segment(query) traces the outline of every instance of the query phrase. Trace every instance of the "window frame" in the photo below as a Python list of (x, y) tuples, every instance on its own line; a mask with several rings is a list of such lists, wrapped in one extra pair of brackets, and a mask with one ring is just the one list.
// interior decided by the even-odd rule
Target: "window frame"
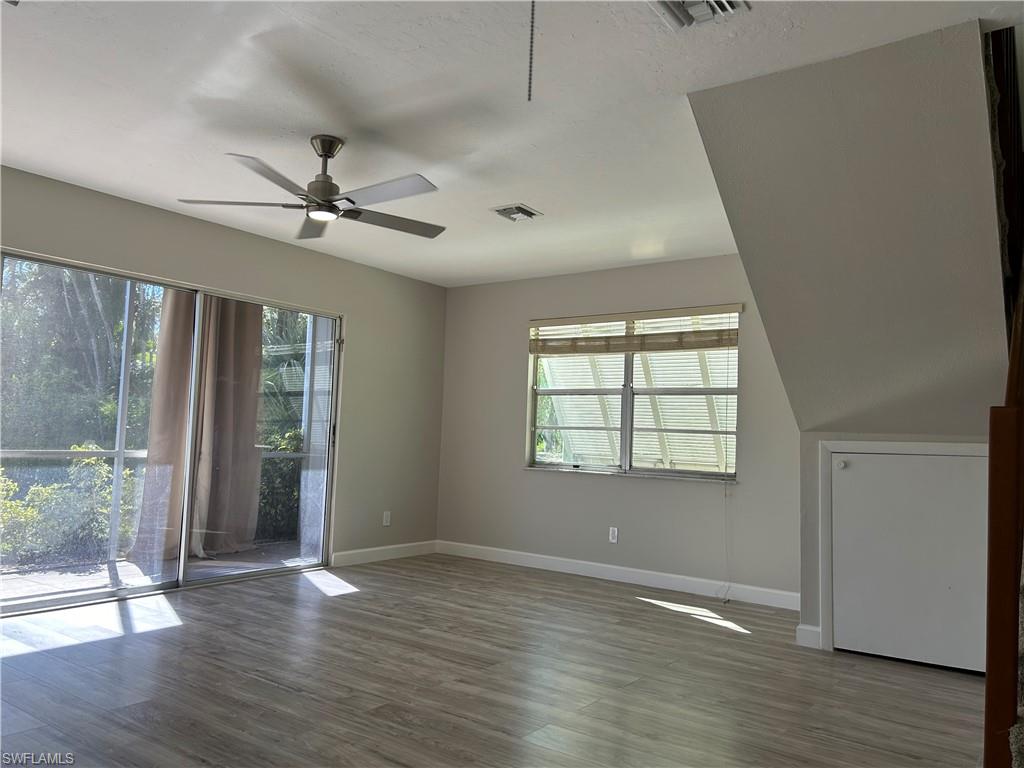
[[(735, 387), (634, 387), (634, 367), (636, 352), (631, 351), (611, 353), (623, 356), (623, 384), (619, 387), (570, 388), (539, 388), (538, 383), (542, 354), (529, 353), (529, 393), (527, 436), (526, 469), (533, 470), (631, 477), (645, 477), (734, 483), (738, 481), (738, 456), (732, 472), (633, 466), (634, 435), (636, 431), (653, 434), (691, 434), (733, 436), (738, 446), (739, 422), (739, 392), (738, 369), (739, 342), (737, 337), (737, 381)], [(736, 430), (707, 430), (676, 428), (634, 428), (636, 396), (701, 396), (730, 395), (736, 398)], [(538, 461), (536, 451), (537, 433), (546, 429), (599, 431), (619, 434), (619, 465), (577, 464)], [(597, 395), (620, 396), (620, 415), (618, 428), (537, 425), (538, 398), (547, 395)], [(586, 317), (530, 321), (530, 329), (567, 323), (567, 319), (583, 324), (596, 322), (677, 317), (695, 317), (710, 314), (715, 310), (722, 314), (742, 314), (743, 305), (738, 304), (719, 307), (701, 307)]]

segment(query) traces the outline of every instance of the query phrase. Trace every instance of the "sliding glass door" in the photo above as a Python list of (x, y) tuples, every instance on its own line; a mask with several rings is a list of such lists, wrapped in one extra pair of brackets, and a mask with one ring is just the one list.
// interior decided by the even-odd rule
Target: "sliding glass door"
[(0, 287), (0, 607), (7, 612), (177, 585), (183, 582), (267, 569), (323, 563), (336, 343), (336, 320), (307, 313), (285, 310), (4, 254)]
[(335, 344), (335, 322), (330, 318), (214, 296), (203, 296), (197, 414), (188, 559), (184, 576), (190, 581), (252, 571), (316, 564), (323, 560), (323, 538), (327, 491), (328, 457), (331, 439), (331, 401)]

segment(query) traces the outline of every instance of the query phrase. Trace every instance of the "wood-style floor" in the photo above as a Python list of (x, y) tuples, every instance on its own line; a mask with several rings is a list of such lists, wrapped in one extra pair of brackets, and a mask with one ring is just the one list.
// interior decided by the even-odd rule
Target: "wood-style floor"
[(976, 676), (868, 657), (803, 650), (793, 644), (796, 613), (439, 554), (300, 575), (288, 575), (4, 620), (1, 706), (4, 752), (75, 752), (77, 766), (457, 766), (972, 766), (979, 754), (983, 680)]

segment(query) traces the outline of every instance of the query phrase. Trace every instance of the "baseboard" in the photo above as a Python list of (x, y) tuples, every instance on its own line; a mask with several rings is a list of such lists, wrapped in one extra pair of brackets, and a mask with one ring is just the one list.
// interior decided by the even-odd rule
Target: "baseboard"
[[(437, 552), (445, 554), (573, 574), (718, 598), (728, 591), (729, 598), (739, 601), (799, 611), (799, 593), (741, 584), (727, 584), (721, 581), (615, 565), (443, 540), (429, 540), (417, 542), (337, 552), (331, 557), (331, 566), (335, 567), (429, 554)], [(809, 647), (820, 647), (820, 628), (800, 625), (797, 631), (797, 643)]]
[(727, 586), (730, 599), (786, 609), (799, 610), (799, 593), (741, 584), (727, 584), (720, 581), (608, 564), (449, 541), (438, 540), (436, 544), (436, 551), (440, 553), (593, 577), (597, 578), (714, 597), (725, 594)]
[(818, 649), (822, 649), (821, 636), (821, 627), (812, 625), (799, 624), (796, 629), (796, 644), (803, 647)]
[(437, 540), (432, 540), (335, 552), (331, 558), (332, 567), (351, 565), (429, 554), (437, 552)]

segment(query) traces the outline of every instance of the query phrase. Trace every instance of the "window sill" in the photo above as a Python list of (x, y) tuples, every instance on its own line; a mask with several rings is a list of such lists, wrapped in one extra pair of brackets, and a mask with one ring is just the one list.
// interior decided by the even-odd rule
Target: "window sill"
[(664, 480), (708, 482), (723, 484), (738, 484), (737, 478), (710, 474), (678, 472), (650, 472), (638, 471), (624, 472), (620, 470), (605, 470), (594, 468), (579, 468), (564, 466), (525, 465), (524, 470), (551, 473), (561, 473), (577, 475), (591, 475), (608, 477), (631, 478), (651, 478)]

